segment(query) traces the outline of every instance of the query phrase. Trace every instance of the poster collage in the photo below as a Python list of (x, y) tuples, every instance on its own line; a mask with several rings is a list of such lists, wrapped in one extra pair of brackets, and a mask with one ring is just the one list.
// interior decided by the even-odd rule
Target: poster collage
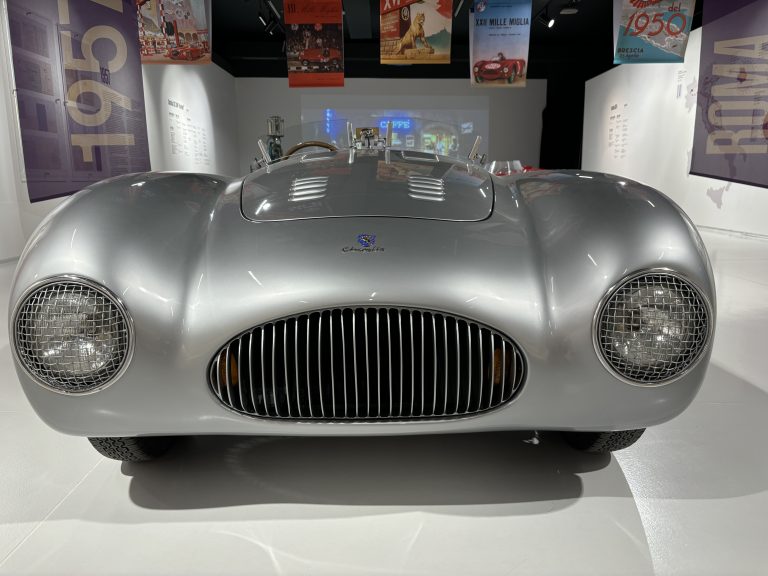
[[(210, 0), (6, 0), (25, 176), (32, 203), (69, 194), (103, 178), (150, 169), (149, 150), (142, 83), (142, 64), (198, 65), (211, 63)], [(763, 162), (768, 150), (768, 95), (764, 89), (768, 47), (764, 24), (768, 19), (768, 0), (734, 0), (705, 6), (697, 116), (691, 173), (768, 187)], [(524, 87), (528, 78), (530, 27), (544, 16), (532, 13), (532, 0), (468, 0), (470, 39), (469, 81), (476, 87)], [(272, 8), (285, 33), (285, 51), (290, 87), (344, 86), (344, 36), (342, 0), (284, 0), (282, 14)], [(384, 65), (416, 65), (451, 63), (452, 23), (464, 0), (379, 0), (380, 62)], [(683, 62), (696, 0), (614, 0), (614, 62), (630, 64)]]

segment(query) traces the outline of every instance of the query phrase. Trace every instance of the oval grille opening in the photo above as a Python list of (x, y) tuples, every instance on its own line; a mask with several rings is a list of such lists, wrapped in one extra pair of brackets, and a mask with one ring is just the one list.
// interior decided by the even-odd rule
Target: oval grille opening
[(524, 358), (516, 344), (492, 329), (464, 319), (431, 311), (397, 308), (345, 308), (312, 312), (264, 324), (232, 340), (220, 350), (209, 367), (209, 383), (212, 391), (225, 406), (250, 416), (310, 420), (393, 420), (455, 417), (483, 412), (508, 402), (519, 392), (525, 375)]
[(604, 360), (618, 375), (635, 383), (653, 385), (669, 381), (680, 376), (695, 364), (708, 343), (710, 327), (709, 310), (705, 300), (693, 285), (674, 275), (667, 273), (644, 273), (631, 278), (619, 286), (603, 305), (599, 317), (596, 337), (598, 346)]
[(122, 305), (104, 288), (85, 280), (57, 279), (45, 283), (26, 296), (17, 309), (14, 321), (14, 345), (21, 364), (34, 379), (54, 391), (70, 393), (90, 392), (110, 382), (122, 371), (129, 358), (130, 324)]

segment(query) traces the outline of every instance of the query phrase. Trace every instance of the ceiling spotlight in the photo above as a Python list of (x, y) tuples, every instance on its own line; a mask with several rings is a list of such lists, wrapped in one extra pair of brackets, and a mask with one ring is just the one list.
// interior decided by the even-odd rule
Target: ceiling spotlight
[(265, 28), (267, 25), (267, 23), (263, 17), (259, 14), (258, 17), (259, 20)]
[(546, 9), (537, 15), (536, 19), (537, 21), (547, 26), (547, 28), (552, 28), (555, 23), (555, 19), (548, 16)]
[(560, 15), (570, 15), (577, 14), (579, 10), (578, 5), (580, 0), (570, 0), (560, 11)]

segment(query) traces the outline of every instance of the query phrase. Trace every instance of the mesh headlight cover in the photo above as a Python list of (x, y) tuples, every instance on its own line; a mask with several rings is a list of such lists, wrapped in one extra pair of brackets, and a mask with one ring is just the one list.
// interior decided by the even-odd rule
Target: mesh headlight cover
[(53, 280), (40, 286), (26, 296), (18, 308), (15, 317), (15, 344), (18, 357), (28, 372), (44, 385), (59, 392), (80, 393), (92, 391), (108, 383), (120, 373), (128, 360), (130, 341), (130, 324), (126, 313), (117, 300), (104, 289), (86, 281), (66, 278)]
[(700, 356), (708, 341), (710, 322), (708, 307), (699, 292), (689, 283), (669, 273), (653, 272), (631, 278), (618, 287), (602, 307), (598, 318), (596, 340), (604, 360), (614, 371), (627, 380), (641, 384), (655, 385), (673, 379), (688, 370)]

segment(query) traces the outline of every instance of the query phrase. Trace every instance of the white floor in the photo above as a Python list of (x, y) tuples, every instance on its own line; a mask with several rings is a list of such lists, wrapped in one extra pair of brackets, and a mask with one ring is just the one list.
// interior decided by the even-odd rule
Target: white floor
[(36, 417), (20, 391), (10, 362), (5, 305), (12, 265), (0, 264), (0, 475), (0, 574), (186, 574), (355, 574), (550, 574), (767, 575), (768, 571), (768, 353), (768, 242), (706, 231), (705, 238), (716, 269), (719, 313), (713, 360), (701, 394), (681, 417), (648, 431), (638, 444), (612, 457), (591, 457), (572, 452), (553, 435), (543, 435), (537, 444), (529, 434), (506, 433), (463, 436), (373, 439), (293, 439), (203, 438), (187, 440), (164, 461), (143, 465), (125, 465), (99, 457), (86, 440), (63, 436), (46, 428)]

